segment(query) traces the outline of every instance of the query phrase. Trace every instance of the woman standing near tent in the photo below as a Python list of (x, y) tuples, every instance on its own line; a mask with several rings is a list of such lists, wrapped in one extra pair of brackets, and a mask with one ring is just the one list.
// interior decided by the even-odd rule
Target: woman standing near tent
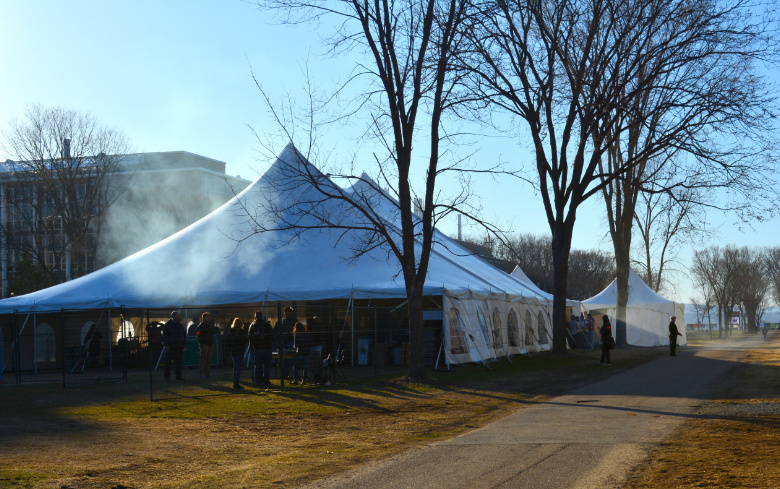
[(244, 389), (240, 384), (241, 367), (247, 350), (248, 338), (246, 330), (244, 328), (244, 323), (240, 318), (236, 317), (227, 331), (225, 336), (228, 349), (233, 361), (233, 389)]
[(305, 380), (305, 372), (302, 376), (301, 373), (302, 369), (312, 350), (311, 341), (308, 331), (308, 327), (304, 323), (296, 322), (292, 330), (294, 341), (294, 348), (296, 351), (296, 355), (294, 359), (292, 374), (292, 384), (295, 385), (298, 383), (298, 377), (301, 377), (300, 383), (303, 384)]
[(602, 318), (602, 325), (600, 331), (601, 335), (602, 347), (601, 358), (600, 365), (611, 365), (610, 350), (614, 345), (614, 340), (612, 334), (611, 325), (608, 316), (604, 315)]

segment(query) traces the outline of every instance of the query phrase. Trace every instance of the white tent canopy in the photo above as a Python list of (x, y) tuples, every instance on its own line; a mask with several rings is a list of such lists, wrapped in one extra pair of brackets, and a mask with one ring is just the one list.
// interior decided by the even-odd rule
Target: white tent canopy
[[(661, 296), (647, 286), (634, 270), (630, 268), (628, 285), (629, 295), (626, 310), (626, 337), (628, 344), (639, 346), (657, 346), (669, 344), (668, 326), (670, 317), (674, 315), (678, 318), (678, 328), (683, 335), (678, 340), (678, 344), (686, 344), (686, 335), (684, 325), (684, 304), (680, 304)], [(589, 311), (602, 311), (614, 320), (617, 302), (617, 280), (615, 279), (606, 289), (594, 297), (582, 301), (582, 308)]]
[[(340, 225), (362, 224), (363, 216), (337, 199), (325, 200), (308, 181), (278, 184), (295, 173), (288, 169), (305, 165), (306, 169), (335, 188), (335, 184), (304, 160), (292, 146), (288, 146), (269, 170), (233, 199), (195, 223), (148, 248), (86, 276), (33, 293), (0, 301), (0, 313), (53, 311), (63, 309), (151, 308), (260, 303), (272, 301), (297, 301), (351, 298), (405, 298), (406, 292), (399, 265), (382, 245), (354, 259), (355, 237), (340, 229), (257, 231), (268, 225), (268, 211), (271, 206), (291, 213), (299, 202), (317, 202), (317, 210), (338, 217)], [(445, 296), (445, 315), (451, 316), (454, 302), (469, 300), (483, 301), (482, 312), (475, 312), (473, 304), (459, 312), (466, 328), (450, 333), (445, 319), (445, 345), (448, 359), (454, 363), (492, 358), (508, 353), (520, 353), (527, 343), (524, 337), (511, 339), (507, 317), (496, 319), (504, 326), (499, 333), (502, 341), (469, 341), (468, 337), (495, 336), (492, 311), (498, 309), (509, 315), (507, 305), (497, 309), (493, 303), (524, 304), (525, 309), (515, 307), (515, 317), (528, 308), (535, 319), (545, 308), (546, 294), (486, 263), (438, 231), (430, 258), (424, 296)], [(383, 218), (391, 225), (398, 221), (392, 205), (381, 204)], [(346, 193), (358, 192), (370, 197), (369, 191), (359, 182)], [(498, 344), (509, 345), (514, 341), (517, 345), (512, 351), (507, 347), (495, 348)], [(451, 341), (466, 341), (467, 346), (451, 345)], [(307, 215), (296, 219), (312, 218)]]
[(553, 299), (552, 295), (543, 291), (537, 286), (531, 280), (525, 273), (519, 265), (511, 272), (511, 275), (522, 282), (527, 284), (538, 294), (545, 297), (546, 299), (551, 300)]

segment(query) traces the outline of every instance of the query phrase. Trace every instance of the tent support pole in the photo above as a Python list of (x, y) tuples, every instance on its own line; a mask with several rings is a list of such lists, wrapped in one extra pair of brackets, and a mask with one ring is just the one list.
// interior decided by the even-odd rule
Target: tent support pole
[(64, 309), (61, 309), (60, 323), (61, 329), (61, 346), (60, 350), (61, 354), (62, 378), (62, 390), (65, 390), (66, 386), (66, 374), (65, 351), (66, 335), (65, 320), (65, 316)]
[(33, 349), (34, 373), (37, 377), (38, 371), (37, 367), (38, 361), (37, 356), (38, 352), (37, 345), (37, 313), (33, 313)]
[[(11, 358), (14, 358), (14, 354), (19, 352), (15, 349), (20, 342), (21, 333), (22, 333), (30, 317), (28, 312), (25, 320), (21, 328), (15, 335), (14, 341), (11, 346), (10, 355)], [(15, 330), (18, 326), (18, 314), (19, 316), (18, 310), (14, 312), (14, 316)], [(2, 366), (2, 370), (0, 370), (0, 374), (4, 372), (10, 359), (6, 359)], [(18, 372), (19, 367), (15, 368)]]
[(280, 387), (283, 392), (284, 390), (284, 378), (285, 374), (284, 355), (284, 338), (283, 331), (282, 310), (281, 302), (277, 302), (277, 313), (278, 315), (277, 324), (279, 331), (279, 361), (278, 363), (280, 367)]
[[(109, 371), (113, 371), (113, 357), (112, 353), (113, 347), (112, 349), (113, 339), (113, 332), (111, 326), (111, 309), (109, 308), (107, 309), (108, 329), (108, 333), (109, 359)], [(121, 327), (120, 330), (121, 332)]]

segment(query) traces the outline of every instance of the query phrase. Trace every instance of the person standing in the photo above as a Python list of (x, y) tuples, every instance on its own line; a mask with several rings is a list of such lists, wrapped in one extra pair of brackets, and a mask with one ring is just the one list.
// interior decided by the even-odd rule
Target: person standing
[(197, 328), (197, 338), (200, 350), (199, 363), (200, 379), (210, 379), (210, 366), (214, 345), (214, 330), (210, 313), (204, 312), (201, 317), (201, 321)]
[[(285, 362), (283, 356), (285, 349), (295, 349), (295, 340), (294, 336), (295, 326), (298, 322), (293, 306), (286, 306), (283, 311), (285, 316), (281, 323), (281, 332), (283, 339), (283, 345), (280, 349), (280, 360), (284, 366), (284, 372), (283, 376), (289, 376), (294, 367), (294, 362)], [(294, 381), (294, 378), (289, 379)]]
[(610, 350), (614, 345), (614, 341), (612, 333), (611, 326), (608, 316), (604, 315), (602, 318), (602, 325), (600, 330), (601, 336), (602, 347), (600, 365), (611, 365), (611, 359)]
[(308, 332), (308, 328), (306, 324), (297, 321), (293, 328), (293, 348), (296, 352), (293, 362), (292, 377), (291, 385), (296, 385), (300, 376), (300, 384), (303, 384), (305, 380), (305, 374), (301, 374), (306, 361), (311, 351), (311, 342)]
[(233, 389), (244, 389), (240, 384), (241, 367), (247, 348), (247, 333), (244, 327), (244, 323), (240, 318), (236, 317), (224, 336), (226, 345), (233, 362)]
[(768, 329), (769, 329), (767, 325), (764, 325), (762, 329), (762, 333), (764, 342), (767, 342)]
[(579, 345), (578, 346), (579, 323), (574, 314), (571, 314), (570, 320), (567, 323), (567, 338), (569, 345), (569, 349), (573, 350), (577, 349)]
[(320, 384), (326, 382), (323, 366), (322, 355), (322, 337), (323, 329), (319, 318), (315, 316), (307, 318), (307, 330), (312, 347), (306, 361), (305, 370), (310, 377), (309, 381), (315, 383)]
[(676, 356), (677, 336), (683, 336), (679, 332), (675, 322), (676, 320), (676, 316), (671, 316), (669, 326), (670, 351), (670, 356)]
[(150, 349), (151, 361), (152, 366), (154, 366), (159, 362), (163, 346), (162, 341), (162, 323), (156, 321), (152, 321), (146, 325), (145, 329), (147, 333), (147, 342)]
[(261, 310), (256, 310), (254, 321), (250, 324), (248, 332), (250, 345), (250, 350), (252, 366), (252, 380), (255, 385), (262, 387), (266, 387), (270, 386), (270, 373), (272, 357), (272, 329), (270, 324), (264, 318)]
[(183, 325), (178, 311), (171, 312), (171, 319), (166, 322), (162, 329), (162, 337), (164, 352), (164, 380), (170, 380), (170, 376), (171, 364), (175, 369), (175, 375), (177, 380), (183, 380), (182, 373), (182, 357), (183, 351), (186, 351), (186, 331)]
[(586, 321), (586, 329), (587, 329), (590, 346), (589, 350), (595, 348), (595, 320), (589, 312)]
[(85, 345), (88, 346), (88, 358), (90, 366), (98, 366), (99, 362), (102, 345), (101, 344), (103, 337), (98, 328), (96, 323), (92, 323), (85, 340)]

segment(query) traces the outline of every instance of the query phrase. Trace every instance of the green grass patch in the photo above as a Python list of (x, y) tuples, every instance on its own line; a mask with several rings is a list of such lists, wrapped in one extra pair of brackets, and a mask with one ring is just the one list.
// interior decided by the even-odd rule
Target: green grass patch
[(41, 472), (22, 470), (7, 469), (0, 467), (0, 487), (9, 488), (34, 488), (39, 482), (47, 480), (51, 478), (51, 474)]

